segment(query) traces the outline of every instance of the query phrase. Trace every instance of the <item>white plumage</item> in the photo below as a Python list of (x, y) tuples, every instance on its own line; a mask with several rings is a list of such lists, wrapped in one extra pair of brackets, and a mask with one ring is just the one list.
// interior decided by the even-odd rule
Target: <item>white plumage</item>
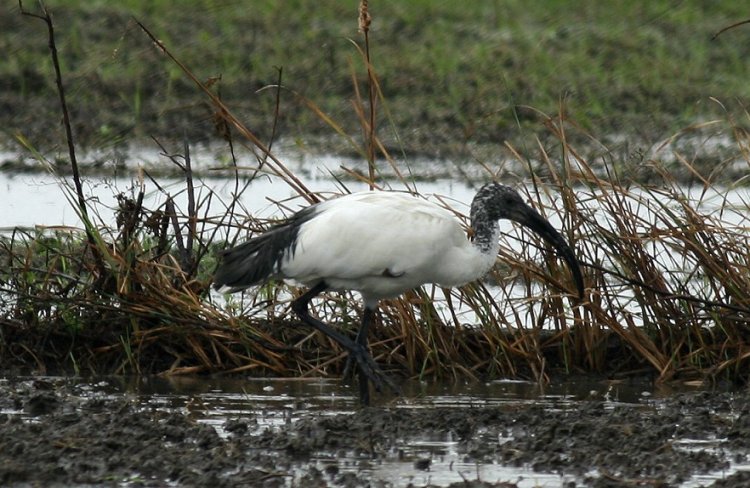
[(360, 292), (368, 305), (374, 306), (378, 300), (397, 296), (424, 283), (438, 283), (445, 286), (461, 285), (487, 273), (496, 257), (481, 252), (469, 243), (466, 233), (455, 216), (448, 211), (430, 202), (404, 193), (382, 192), (364, 192), (345, 196), (319, 204), (314, 217), (300, 225), (295, 252), (287, 255), (280, 265), (280, 277), (289, 278), (311, 287), (323, 279), (332, 290), (355, 290)]
[[(347, 195), (311, 206), (298, 212), (287, 221), (244, 243), (222, 253), (222, 261), (215, 274), (214, 285), (219, 291), (233, 292), (274, 279), (290, 279), (310, 287), (309, 291), (294, 301), (293, 308), (303, 321), (334, 339), (347, 349), (359, 368), (360, 398), (365, 405), (369, 400), (368, 380), (379, 389), (383, 382), (393, 385), (381, 372), (367, 352), (367, 330), (379, 300), (395, 296), (426, 283), (455, 286), (480, 278), (492, 267), (499, 249), (499, 219), (511, 219), (529, 227), (555, 247), (571, 269), (579, 296), (583, 294), (583, 278), (575, 255), (559, 233), (511, 188), (490, 182), (480, 189), (472, 202), (470, 239), (455, 215), (436, 204), (405, 193), (372, 191)], [(311, 299), (325, 290), (355, 290), (362, 294), (365, 307), (361, 328), (354, 341), (310, 315), (308, 305)]]

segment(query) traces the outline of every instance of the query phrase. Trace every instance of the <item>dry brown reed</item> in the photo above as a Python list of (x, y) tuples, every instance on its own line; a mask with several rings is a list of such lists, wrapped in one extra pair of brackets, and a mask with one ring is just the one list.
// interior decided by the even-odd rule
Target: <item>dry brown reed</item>
[[(659, 379), (707, 380), (711, 378), (746, 379), (750, 355), (750, 246), (746, 199), (730, 201), (726, 188), (716, 188), (709, 177), (701, 176), (699, 185), (690, 189), (679, 185), (656, 155), (644, 163), (655, 176), (648, 185), (621, 179), (613, 162), (587, 160), (567, 142), (566, 131), (581, 130), (570, 120), (549, 117), (547, 127), (560, 143), (555, 155), (541, 145), (534, 155), (507, 146), (508, 156), (528, 163), (527, 198), (549, 218), (556, 219), (584, 266), (587, 289), (582, 303), (574, 297), (570, 275), (544, 243), (527, 233), (508, 232), (497, 266), (484, 281), (449, 290), (429, 285), (382, 304), (370, 341), (373, 356), (384, 368), (408, 377), (477, 378), (522, 377), (543, 381), (556, 372), (595, 372), (618, 376), (648, 373)], [(0, 364), (49, 372), (72, 369), (78, 372), (191, 374), (221, 372), (260, 375), (338, 375), (343, 369), (345, 352), (327, 338), (297, 326), (288, 304), (301, 291), (284, 283), (271, 283), (240, 297), (218, 297), (209, 292), (216, 248), (263, 231), (271, 222), (238, 212), (238, 200), (243, 191), (237, 179), (234, 198), (217, 211), (218, 196), (209, 190), (199, 198), (187, 145), (181, 154), (164, 154), (183, 170), (189, 207), (180, 210), (171, 197), (158, 209), (143, 208), (142, 188), (120, 198), (117, 230), (88, 223), (89, 241), (72, 232), (42, 233), (15, 232), (0, 240)], [(260, 141), (203, 82), (152, 36), (161, 50), (178, 64), (213, 104), (225, 135), (235, 132), (261, 151), (255, 171), (262, 169), (310, 203), (321, 200)], [(315, 313), (354, 333), (361, 309), (357, 298), (346, 293), (329, 295), (315, 303)], [(361, 146), (347, 136), (369, 162), (380, 156), (398, 170), (398, 164), (386, 150), (358, 101), (365, 138)], [(370, 115), (384, 101), (366, 50), (359, 49), (368, 75)], [(341, 134), (347, 133), (308, 100), (302, 100)], [(738, 136), (738, 157), (750, 164), (745, 140)], [(367, 180), (376, 187), (388, 185), (373, 170)], [(679, 161), (698, 176), (687, 155), (677, 154)], [(71, 206), (84, 211), (75, 194), (70, 194)], [(412, 188), (407, 177), (393, 183)], [(726, 132), (737, 135), (737, 129), (729, 125)]]

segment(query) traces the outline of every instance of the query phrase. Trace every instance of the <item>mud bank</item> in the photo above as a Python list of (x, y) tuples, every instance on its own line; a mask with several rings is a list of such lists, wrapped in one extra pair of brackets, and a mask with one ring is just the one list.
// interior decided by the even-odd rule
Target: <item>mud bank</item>
[[(303, 401), (297, 405), (294, 420), (266, 426), (261, 418), (246, 414), (226, 421), (219, 430), (191, 416), (190, 406), (175, 411), (146, 406), (131, 395), (104, 395), (64, 380), (5, 379), (0, 383), (0, 486), (256, 486), (379, 487), (402, 486), (566, 486), (616, 487), (623, 486), (706, 486), (729, 487), (749, 486), (750, 471), (746, 471), (750, 449), (750, 393), (703, 392), (679, 394), (666, 399), (629, 404), (600, 399), (562, 404), (528, 404), (505, 407), (418, 407), (402, 402), (348, 412), (307, 412)], [(435, 485), (429, 476), (447, 457), (439, 451), (417, 454), (402, 447), (411, 439), (451, 439), (452, 448), (463, 466), (476, 465), (478, 469), (461, 474), (462, 482)], [(530, 476), (481, 477), (479, 466), (522, 467)], [(396, 480), (383, 476), (383, 467), (395, 459), (412, 467), (412, 473)], [(544, 473), (546, 482), (528, 485), (536, 473)]]

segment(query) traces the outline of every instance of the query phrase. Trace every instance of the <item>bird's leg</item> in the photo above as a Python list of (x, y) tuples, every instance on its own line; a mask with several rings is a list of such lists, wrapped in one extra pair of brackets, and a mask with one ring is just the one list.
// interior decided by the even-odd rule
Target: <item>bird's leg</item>
[[(374, 310), (369, 307), (365, 307), (363, 312), (362, 321), (356, 337), (355, 342), (364, 348), (366, 352), (368, 349), (368, 336), (369, 326), (372, 321), (374, 314)], [(369, 384), (364, 371), (360, 367), (359, 372), (359, 382), (360, 396), (364, 405), (369, 405)], [(352, 356), (350, 353), (347, 357), (344, 373), (344, 377), (347, 377), (352, 364)]]
[[(365, 306), (362, 317), (362, 321), (357, 333), (355, 340), (356, 343), (359, 344), (365, 348), (368, 346), (368, 339), (369, 327), (374, 317), (375, 309)], [(350, 354), (347, 358), (342, 377), (347, 378), (351, 372), (352, 364), (352, 358)]]
[[(359, 369), (360, 391), (360, 400), (366, 406), (369, 401), (369, 394), (368, 381), (372, 382), (377, 391), (381, 391), (384, 383), (395, 391), (399, 391), (395, 385), (380, 369), (369, 354), (366, 347), (359, 343), (359, 334), (356, 342), (326, 324), (310, 315), (308, 307), (310, 301), (328, 287), (321, 281), (293, 302), (292, 307), (295, 313), (306, 323), (335, 341), (342, 347), (346, 349), (357, 363)], [(366, 344), (366, 329), (363, 338)]]

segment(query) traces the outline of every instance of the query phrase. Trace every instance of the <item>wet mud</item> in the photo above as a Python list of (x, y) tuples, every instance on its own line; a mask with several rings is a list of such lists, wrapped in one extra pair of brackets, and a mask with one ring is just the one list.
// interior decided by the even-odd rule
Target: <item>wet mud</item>
[[(519, 487), (520, 478), (498, 479), (463, 473), (463, 481), (433, 486), (428, 473), (444, 460), (440, 453), (415, 455), (402, 447), (411, 438), (451, 438), (463, 464), (510, 466), (555, 475), (556, 482), (537, 486), (594, 487), (647, 486), (693, 486), (750, 487), (750, 471), (744, 471), (750, 451), (750, 395), (746, 392), (692, 392), (631, 405), (599, 399), (558, 405), (529, 403), (510, 406), (415, 407), (404, 401), (347, 412), (306, 411), (300, 402), (295, 421), (265, 427), (257, 416), (239, 415), (225, 422), (221, 430), (195, 420), (187, 408), (180, 412), (144, 406), (129, 395), (99, 395), (63, 380), (36, 379), (0, 381), (0, 486), (245, 486), (378, 487), (403, 486)], [(395, 481), (382, 479), (374, 468), (392, 459), (408, 464), (424, 476)], [(711, 481), (695, 481), (697, 475), (712, 473)]]

